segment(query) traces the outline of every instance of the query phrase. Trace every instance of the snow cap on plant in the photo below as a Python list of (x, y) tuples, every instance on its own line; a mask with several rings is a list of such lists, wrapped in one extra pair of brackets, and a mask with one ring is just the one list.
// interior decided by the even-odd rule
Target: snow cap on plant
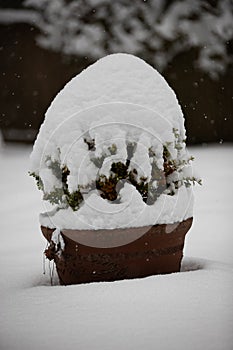
[(46, 114), (31, 155), (31, 174), (35, 177), (38, 186), (43, 192), (43, 199), (54, 205), (52, 212), (41, 214), (41, 224), (52, 227), (57, 226), (61, 228), (91, 229), (139, 226), (180, 221), (192, 215), (192, 192), (189, 187), (193, 183), (199, 180), (193, 175), (190, 163), (193, 158), (188, 156), (185, 145), (185, 131), (183, 114), (174, 93), (160, 74), (139, 58), (126, 54), (114, 54), (101, 59), (70, 81), (54, 100)]

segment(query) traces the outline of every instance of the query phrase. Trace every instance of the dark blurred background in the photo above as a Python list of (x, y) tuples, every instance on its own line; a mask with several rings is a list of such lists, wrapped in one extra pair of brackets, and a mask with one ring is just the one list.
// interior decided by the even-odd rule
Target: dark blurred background
[(171, 0), (114, 0), (0, 0), (0, 44), (1, 66), (0, 95), (1, 93), (0, 129), (6, 141), (33, 142), (49, 105), (55, 96), (72, 77), (99, 58), (113, 52), (125, 52), (137, 55), (156, 68), (165, 78), (176, 93), (182, 107), (186, 120), (186, 126), (189, 144), (213, 142), (221, 143), (233, 141), (233, 120), (232, 116), (233, 104), (232, 80), (233, 74), (233, 0)]

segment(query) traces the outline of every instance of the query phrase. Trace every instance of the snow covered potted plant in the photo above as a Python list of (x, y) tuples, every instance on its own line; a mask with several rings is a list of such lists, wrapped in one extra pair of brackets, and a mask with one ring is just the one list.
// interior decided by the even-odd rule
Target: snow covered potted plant
[(126, 54), (113, 54), (101, 59), (70, 81), (54, 100), (47, 112), (31, 154), (31, 167), (30, 174), (35, 177), (39, 189), (43, 191), (43, 200), (51, 205), (40, 217), (41, 230), (50, 244), (45, 253), (48, 259), (54, 259), (61, 284), (71, 284), (96, 281), (110, 281), (120, 279), (141, 277), (155, 274), (176, 272), (180, 270), (185, 236), (192, 224), (193, 196), (191, 185), (201, 181), (193, 175), (191, 164), (193, 158), (188, 155), (185, 144), (185, 132), (183, 115), (174, 93), (160, 74), (139, 58)]

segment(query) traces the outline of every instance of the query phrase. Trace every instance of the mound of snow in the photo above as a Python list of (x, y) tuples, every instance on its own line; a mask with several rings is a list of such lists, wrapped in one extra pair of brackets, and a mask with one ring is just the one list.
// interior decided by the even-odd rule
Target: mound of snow
[[(111, 166), (115, 161), (126, 165), (129, 158), (128, 149), (130, 145), (136, 145), (134, 153), (131, 157), (129, 169), (136, 170), (138, 179), (146, 178), (148, 182), (153, 180), (152, 175), (152, 159), (149, 155), (148, 150), (152, 150), (156, 160), (158, 169), (163, 169), (163, 144), (167, 145), (173, 158), (181, 160), (186, 157), (185, 145), (178, 151), (176, 147), (175, 129), (181, 140), (185, 139), (184, 121), (182, 112), (175, 95), (164, 79), (157, 71), (140, 59), (134, 56), (126, 54), (113, 54), (101, 59), (70, 81), (56, 97), (46, 113), (44, 122), (37, 137), (31, 157), (31, 171), (41, 178), (46, 193), (63, 189), (62, 182), (58, 183), (50, 164), (58, 164), (60, 169), (69, 168), (67, 179), (67, 192), (72, 193), (82, 190), (83, 201), (80, 209), (74, 212), (68, 207), (61, 206), (50, 212), (45, 213), (40, 216), (41, 224), (45, 226), (74, 229), (92, 229), (142, 226), (163, 223), (171, 223), (183, 220), (192, 216), (192, 209), (193, 203), (192, 190), (183, 186), (172, 196), (162, 195), (150, 206), (145, 203), (134, 186), (125, 183), (119, 194), (119, 203), (112, 203), (103, 199), (93, 185), (99, 176), (109, 177), (111, 173)], [(90, 152), (91, 143), (94, 139), (94, 146)], [(102, 163), (97, 166), (96, 161)]]

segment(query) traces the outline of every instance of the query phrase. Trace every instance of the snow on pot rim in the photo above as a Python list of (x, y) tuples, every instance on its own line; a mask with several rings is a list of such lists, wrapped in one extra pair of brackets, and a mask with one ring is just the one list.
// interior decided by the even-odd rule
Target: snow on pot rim
[[(73, 194), (68, 206), (61, 203), (52, 211), (40, 215), (40, 224), (51, 228), (70, 229), (108, 229), (154, 225), (158, 224), (180, 222), (192, 216), (193, 204), (192, 189), (184, 185), (190, 185), (190, 180), (185, 182), (184, 179), (193, 179), (192, 169), (190, 165), (184, 142), (185, 134), (183, 115), (174, 93), (160, 74), (146, 63), (135, 56), (124, 54), (114, 54), (101, 59), (70, 81), (54, 100), (48, 110), (33, 149), (31, 157), (31, 169), (45, 194), (54, 193), (54, 187), (61, 198), (65, 198), (69, 194)], [(112, 163), (127, 167), (127, 176), (119, 178), (121, 185), (116, 198), (107, 197), (103, 199), (100, 195), (100, 186), (93, 186), (97, 179), (108, 181), (112, 175)], [(177, 188), (160, 190), (158, 198), (149, 205), (143, 196), (143, 186), (150, 183), (150, 190), (161, 187), (159, 176), (153, 178), (154, 163), (156, 159), (156, 172), (163, 172), (165, 164), (164, 155), (165, 147), (167, 154), (167, 173), (170, 178), (169, 187), (173, 183), (178, 183)], [(172, 161), (179, 162), (179, 171), (172, 170)], [(79, 196), (77, 206), (69, 204)], [(129, 149), (134, 144), (134, 153), (129, 155)], [(96, 160), (103, 163), (97, 165)], [(65, 194), (63, 193), (64, 187), (65, 180)], [(56, 171), (60, 172), (58, 177)]]

